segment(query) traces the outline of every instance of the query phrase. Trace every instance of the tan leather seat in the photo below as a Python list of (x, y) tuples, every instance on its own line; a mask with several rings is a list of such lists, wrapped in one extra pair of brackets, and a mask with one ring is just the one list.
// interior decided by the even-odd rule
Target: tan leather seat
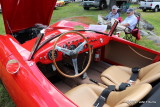
[[(131, 68), (122, 66), (111, 66), (102, 73), (101, 76), (102, 81), (107, 85), (116, 85), (117, 88), (122, 82), (127, 82), (130, 78), (132, 73)], [(151, 64), (145, 67), (141, 68), (141, 71), (140, 69), (138, 77), (134, 84), (135, 85), (145, 83), (150, 83), (155, 81), (159, 79), (160, 79), (160, 62), (156, 62), (158, 63)]]
[[(152, 88), (151, 85), (146, 83), (147, 84), (137, 85), (132, 87), (128, 87), (126, 90), (118, 92), (114, 91), (111, 92), (108, 97), (106, 101), (106, 102), (103, 107), (126, 107), (134, 105), (137, 103), (149, 93)], [(65, 95), (69, 98), (79, 106), (82, 107), (93, 107), (93, 105), (104, 89), (104, 88), (95, 84), (85, 84), (78, 86), (67, 92)]]

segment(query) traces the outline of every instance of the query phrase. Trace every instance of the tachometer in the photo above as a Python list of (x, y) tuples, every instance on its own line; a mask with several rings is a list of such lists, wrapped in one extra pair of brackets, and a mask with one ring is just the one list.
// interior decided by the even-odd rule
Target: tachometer
[[(52, 51), (51, 49), (48, 53), (48, 57), (51, 61), (52, 59)], [(58, 56), (58, 54), (56, 50), (54, 53), (54, 58), (57, 58)]]

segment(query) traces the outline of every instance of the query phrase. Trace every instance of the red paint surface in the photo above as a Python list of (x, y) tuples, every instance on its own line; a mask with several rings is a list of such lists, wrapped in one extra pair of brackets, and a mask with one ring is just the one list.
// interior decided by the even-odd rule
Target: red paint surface
[[(6, 0), (1, 0), (2, 9), (3, 13), (4, 22), (7, 35), (8, 34), (13, 33), (27, 28), (32, 27), (37, 23), (40, 23), (45, 25), (49, 25), (51, 16), (55, 5), (57, 0)], [(10, 26), (12, 32), (10, 30), (8, 26)]]

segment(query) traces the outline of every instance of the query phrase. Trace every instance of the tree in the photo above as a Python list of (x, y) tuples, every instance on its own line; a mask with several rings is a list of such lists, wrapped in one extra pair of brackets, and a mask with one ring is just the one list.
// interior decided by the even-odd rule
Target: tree
[(116, 5), (116, 0), (108, 0), (110, 1), (109, 4), (108, 9), (111, 10), (112, 10), (112, 6), (115, 5)]

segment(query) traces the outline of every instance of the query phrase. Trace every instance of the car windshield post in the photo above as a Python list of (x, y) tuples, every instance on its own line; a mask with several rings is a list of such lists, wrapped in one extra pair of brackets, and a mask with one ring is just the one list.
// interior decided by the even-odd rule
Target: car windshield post
[(114, 24), (113, 24), (109, 33), (108, 36), (112, 36), (112, 35), (116, 28), (118, 24), (118, 22), (119, 21), (115, 20)]
[(28, 59), (29, 60), (31, 60), (32, 59), (34, 54), (35, 54), (35, 52), (37, 49), (44, 35), (45, 31), (45, 29), (41, 30), (41, 31), (38, 35), (37, 39), (33, 47), (30, 55)]

